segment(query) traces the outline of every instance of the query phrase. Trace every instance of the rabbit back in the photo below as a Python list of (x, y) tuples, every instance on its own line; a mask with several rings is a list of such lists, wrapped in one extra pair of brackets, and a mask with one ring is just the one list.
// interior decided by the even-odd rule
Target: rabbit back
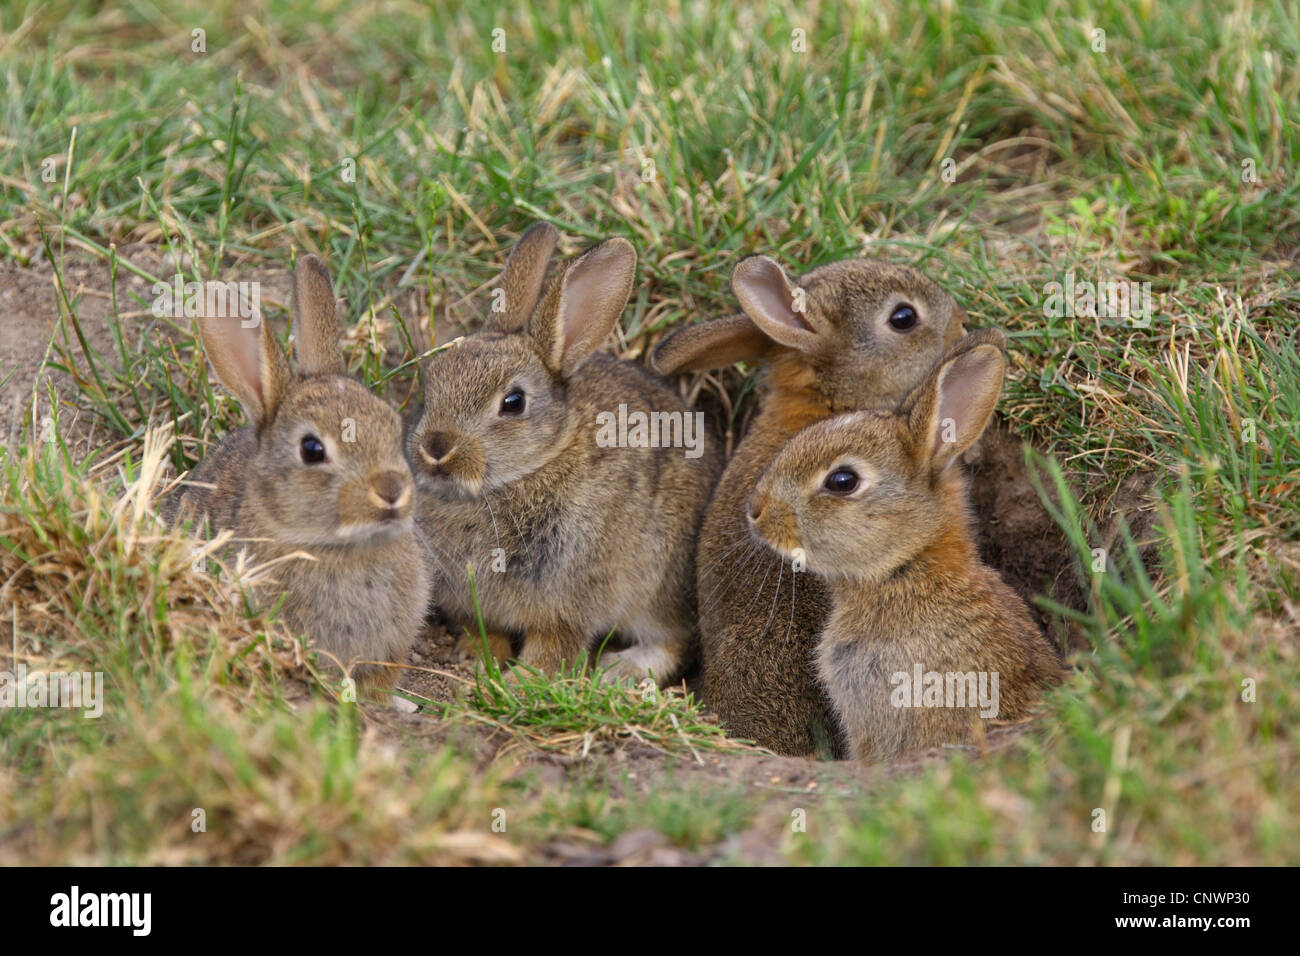
[(197, 465), (191, 475), (188, 488), (167, 520), (168, 525), (183, 521), (207, 518), (214, 528), (235, 528), (238, 524), (240, 507), (244, 498), (245, 484), (241, 479), (256, 451), (256, 435), (254, 429), (246, 427), (229, 432)]

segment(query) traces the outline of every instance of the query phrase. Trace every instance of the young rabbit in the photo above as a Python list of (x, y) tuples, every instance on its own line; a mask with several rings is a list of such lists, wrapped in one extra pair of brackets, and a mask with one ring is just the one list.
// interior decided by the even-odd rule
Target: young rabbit
[(177, 511), (181, 518), (207, 519), (216, 530), (230, 529), (259, 565), (285, 559), (271, 573), (276, 585), (265, 601), (273, 605), (283, 593), (285, 622), (339, 662), (361, 685), (390, 689), (399, 673), (382, 662), (403, 663), (426, 613), (429, 573), (413, 520), (414, 481), (403, 453), (401, 421), (393, 408), (349, 376), (339, 341), (335, 298), (326, 266), (318, 257), (301, 256), (294, 275), (294, 305), (298, 350), (296, 375), (261, 315), (247, 329), (239, 316), (199, 315), (198, 326), (204, 350), (218, 378), (239, 399), (252, 425), (227, 436), (197, 468)]
[(867, 260), (847, 260), (817, 268), (792, 284), (776, 261), (757, 255), (736, 265), (731, 284), (745, 313), (682, 329), (663, 340), (652, 363), (663, 373), (720, 367), (744, 360), (765, 363), (765, 391), (759, 413), (730, 461), (707, 510), (697, 552), (703, 699), (716, 711), (729, 731), (783, 754), (804, 755), (839, 751), (828, 703), (814, 673), (814, 651), (828, 608), (824, 584), (812, 574), (793, 575), (778, 557), (754, 539), (746, 524), (746, 503), (764, 469), (791, 436), (805, 426), (844, 411), (896, 405), (952, 343), (961, 337), (967, 313), (943, 290), (915, 269)]
[(966, 483), (956, 459), (980, 436), (994, 411), (1004, 374), (1001, 333), (988, 330), (973, 333), (952, 349), (896, 411), (853, 412), (804, 428), (781, 450), (761, 478), (749, 503), (748, 521), (776, 552), (802, 560), (828, 583), (832, 608), (817, 649), (817, 669), (855, 759), (880, 759), (915, 749), (982, 741), (981, 719), (1015, 720), (1027, 715), (1044, 687), (1062, 678), (1062, 659), (1038, 629), (1022, 599), (979, 559), (972, 535)]
[[(603, 241), (570, 263), (543, 295), (544, 276), (558, 233), (546, 222), (527, 229), (505, 264), (494, 311), (483, 330), (429, 359), (422, 410), (408, 434), (408, 454), (417, 476), (417, 521), (431, 542), (439, 571), (434, 600), (453, 621), (477, 633), (466, 566), (474, 568), (484, 623), (495, 635), (522, 634), (521, 662), (553, 673), (617, 630), (630, 647), (603, 655), (613, 677), (674, 679), (689, 661), (695, 635), (694, 544), (706, 499), (720, 469), (719, 451), (667, 381), (640, 366), (596, 350), (612, 332), (632, 290), (636, 259), (632, 244), (619, 238)], [(677, 447), (639, 447), (629, 426), (624, 442), (608, 422), (625, 414), (630, 426), (636, 413), (665, 414), (680, 424)]]

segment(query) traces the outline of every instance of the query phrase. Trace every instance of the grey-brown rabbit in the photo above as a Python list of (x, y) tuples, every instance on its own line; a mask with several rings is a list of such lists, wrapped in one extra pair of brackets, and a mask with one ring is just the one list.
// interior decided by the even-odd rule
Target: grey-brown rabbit
[[(476, 619), (466, 567), (473, 565), (485, 627), (495, 635), (524, 635), (519, 660), (548, 674), (570, 664), (615, 629), (630, 647), (603, 655), (613, 677), (674, 679), (693, 655), (695, 638), (694, 543), (707, 497), (720, 469), (720, 451), (666, 380), (643, 367), (597, 350), (613, 330), (632, 290), (637, 255), (623, 238), (603, 241), (570, 263), (543, 293), (546, 271), (558, 235), (553, 226), (540, 222), (525, 232), (507, 261), (486, 328), (431, 358), (427, 364), (423, 407), (408, 432), (408, 454), (417, 476), (417, 512), (436, 564), (434, 600), (454, 622), (472, 629)], [(649, 433), (619, 435), (618, 421), (636, 414), (662, 415), (677, 426), (678, 447), (643, 447)]]
[(328, 272), (319, 257), (300, 257), (293, 280), (297, 357), (296, 375), (264, 320), (203, 314), (197, 320), (203, 348), (219, 379), (239, 399), (252, 425), (227, 436), (195, 470), (177, 511), (181, 519), (206, 517), (215, 530), (230, 529), (257, 564), (279, 563), (270, 574), (267, 605), (284, 598), (282, 612), (287, 623), (365, 686), (391, 688), (399, 669), (383, 665), (403, 662), (424, 621), (430, 574), (413, 522), (414, 481), (404, 456), (400, 417), (392, 407), (349, 376), (340, 344), (335, 300)]
[(980, 560), (973, 539), (965, 479), (956, 461), (983, 431), (993, 413), (1003, 377), (1002, 335), (987, 329), (962, 339), (896, 410), (849, 413), (807, 427), (792, 438), (764, 473), (751, 499), (748, 518), (757, 533), (782, 555), (799, 559), (829, 584), (832, 611), (818, 641), (817, 668), (855, 759), (884, 759), (914, 749), (981, 742), (984, 720), (1019, 720), (1031, 711), (1045, 687), (1062, 679), (1061, 657), (1040, 632), (1023, 600)]
[(915, 269), (869, 260), (847, 260), (816, 268), (792, 284), (778, 263), (759, 255), (741, 261), (733, 272), (732, 286), (745, 313), (678, 330), (658, 346), (652, 361), (663, 373), (720, 367), (744, 360), (764, 362), (764, 393), (759, 413), (726, 468), (706, 512), (697, 553), (703, 700), (716, 711), (729, 731), (783, 754), (840, 753), (825, 694), (815, 677), (813, 652), (829, 608), (824, 584), (813, 574), (792, 575), (780, 559), (751, 536), (746, 521), (746, 503), (763, 471), (790, 437), (807, 425), (844, 411), (896, 405), (963, 331), (966, 313), (946, 292)]

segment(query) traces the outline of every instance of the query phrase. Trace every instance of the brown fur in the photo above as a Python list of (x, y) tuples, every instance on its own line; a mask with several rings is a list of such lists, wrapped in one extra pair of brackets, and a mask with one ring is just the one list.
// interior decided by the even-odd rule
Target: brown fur
[[(1030, 713), (1044, 687), (1061, 679), (1061, 657), (1040, 633), (1023, 601), (978, 559), (959, 456), (977, 439), (992, 415), (1003, 372), (1000, 332), (975, 332), (954, 348), (896, 411), (869, 411), (839, 416), (810, 426), (795, 435), (762, 475), (749, 505), (749, 519), (756, 532), (782, 555), (796, 555), (828, 582), (831, 611), (817, 649), (817, 669), (854, 758), (877, 759), (921, 748), (982, 741), (983, 730), (977, 711), (967, 707), (893, 705), (894, 675), (904, 673), (910, 681), (916, 664), (925, 672), (999, 674), (997, 720), (1019, 720)], [(860, 480), (852, 495), (827, 490), (827, 476), (846, 468)]]
[[(429, 574), (413, 521), (413, 479), (403, 455), (401, 421), (394, 409), (347, 375), (338, 339), (335, 301), (325, 265), (314, 256), (303, 256), (295, 273), (295, 323), (299, 333), (299, 374), (294, 374), (264, 320), (245, 330), (238, 317), (200, 316), (197, 322), (205, 350), (220, 380), (239, 397), (253, 424), (226, 437), (196, 469), (177, 510), (181, 520), (205, 519), (217, 530), (230, 529), (254, 565), (280, 561), (257, 588), (269, 605), (281, 599), (285, 622), (365, 685), (390, 688), (398, 673), (384, 663), (402, 663), (424, 619)], [(308, 465), (302, 458), (302, 440), (309, 433), (325, 444), (328, 461)]]
[[(428, 361), (423, 406), (408, 433), (408, 454), (418, 476), (418, 521), (431, 542), (436, 574), (434, 598), (452, 620), (476, 633), (467, 566), (473, 566), (485, 626), (495, 633), (523, 633), (521, 661), (549, 673), (572, 663), (616, 628), (632, 647), (605, 655), (614, 676), (640, 678), (650, 670), (661, 683), (676, 677), (690, 660), (695, 642), (693, 547), (705, 503), (720, 468), (718, 444), (706, 435), (702, 457), (688, 459), (683, 448), (600, 447), (596, 416), (626, 403), (629, 410), (689, 413), (669, 383), (642, 367), (594, 350), (607, 338), (629, 298), (636, 254), (625, 240), (608, 240), (575, 260), (549, 289), (523, 327), (504, 333), (499, 322)], [(537, 274), (533, 257), (511, 255), (500, 287), (530, 289)], [(508, 416), (502, 398), (517, 389), (525, 394), (525, 413)], [(532, 262), (527, 279), (512, 275), (515, 262)]]
[(487, 630), (484, 635), (480, 635), (476, 626), (472, 628), (465, 626), (455, 642), (454, 651), (461, 664), (470, 664), (481, 659), (483, 654), (483, 637), (486, 637), (487, 654), (500, 666), (507, 663), (514, 653), (511, 639), (509, 635)]
[[(757, 256), (738, 265), (732, 282), (749, 318), (734, 316), (675, 332), (655, 351), (654, 364), (663, 372), (712, 367), (744, 359), (766, 363), (762, 409), (725, 470), (707, 510), (697, 552), (703, 699), (717, 711), (728, 730), (783, 754), (840, 753), (830, 706), (815, 677), (815, 645), (830, 608), (825, 586), (813, 573), (792, 574), (782, 561), (750, 536), (745, 517), (746, 502), (761, 474), (788, 439), (803, 427), (843, 411), (896, 404), (962, 333), (966, 313), (940, 288), (914, 269), (866, 260), (841, 261), (811, 271), (796, 284), (806, 292), (806, 312), (782, 315), (783, 304), (794, 292), (775, 262)], [(912, 331), (897, 333), (886, 324), (892, 310), (905, 301), (917, 308), (921, 320)]]

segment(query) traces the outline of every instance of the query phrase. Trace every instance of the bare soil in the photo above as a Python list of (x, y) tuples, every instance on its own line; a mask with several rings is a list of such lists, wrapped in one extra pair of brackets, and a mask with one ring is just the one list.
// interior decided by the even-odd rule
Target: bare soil
[[(171, 331), (150, 314), (151, 283), (120, 264), (113, 287), (110, 265), (102, 259), (70, 249), (61, 264), (62, 294), (49, 261), (26, 268), (10, 263), (0, 263), (0, 432), (8, 443), (39, 431), (50, 412), (49, 385), (53, 384), (58, 402), (59, 433), (77, 459), (120, 438), (84, 403), (73, 377), (55, 367), (65, 364), (59, 353), (60, 344), (70, 352), (73, 365), (83, 370), (88, 367), (78, 328), (104, 374), (123, 367), (109, 320), (115, 295), (126, 350), (138, 347), (142, 335), (167, 335)], [(118, 248), (118, 257), (145, 272), (167, 280), (178, 271), (178, 264), (156, 246), (138, 245)], [(233, 268), (243, 280), (261, 282), (263, 307), (287, 305), (290, 283), (283, 271)], [(69, 321), (60, 300), (66, 298), (76, 322)], [(186, 260), (178, 263), (189, 274)]]

